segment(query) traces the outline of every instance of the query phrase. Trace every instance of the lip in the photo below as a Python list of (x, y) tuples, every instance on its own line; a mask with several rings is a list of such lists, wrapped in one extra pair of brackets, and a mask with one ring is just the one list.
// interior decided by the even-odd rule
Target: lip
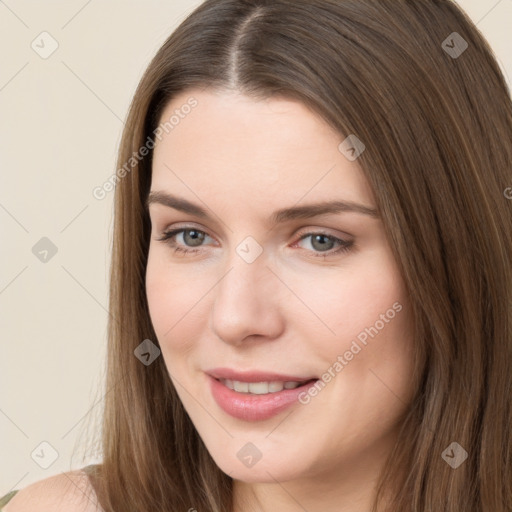
[(292, 381), (297, 382), (302, 382), (318, 378), (315, 376), (297, 376), (272, 373), (254, 370), (243, 371), (238, 371), (228, 368), (215, 368), (204, 372), (206, 373), (215, 379), (225, 379), (236, 380), (242, 382), (266, 382), (277, 381), (288, 382)]
[[(301, 393), (307, 392), (308, 388), (314, 385), (318, 379), (312, 380), (294, 389), (284, 389), (278, 392), (261, 395), (240, 393), (230, 389), (211, 375), (207, 375), (214, 400), (221, 409), (232, 417), (245, 421), (263, 421), (275, 416), (293, 405), (299, 403), (298, 398)], [(305, 379), (290, 378), (286, 377), (286, 381), (291, 380), (303, 380)], [(267, 381), (269, 374), (264, 374), (265, 378), (260, 381)], [(241, 382), (248, 382), (246, 379)], [(280, 378), (274, 380), (281, 380), (281, 375)], [(237, 378), (233, 380), (241, 380)]]

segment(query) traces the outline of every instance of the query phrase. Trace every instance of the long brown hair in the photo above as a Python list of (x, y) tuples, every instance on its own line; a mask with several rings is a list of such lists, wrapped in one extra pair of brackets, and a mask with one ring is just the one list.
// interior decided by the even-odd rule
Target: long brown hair
[[(145, 204), (151, 180), (151, 151), (142, 158), (139, 151), (153, 137), (165, 105), (178, 93), (194, 88), (235, 89), (257, 99), (280, 95), (303, 102), (339, 132), (341, 140), (353, 133), (367, 146), (358, 161), (374, 192), (390, 244), (410, 296), (415, 326), (416, 370), (412, 384), (416, 394), (384, 472), (373, 510), (377, 510), (380, 497), (391, 489), (394, 500), (390, 509), (396, 512), (510, 512), (512, 508), (512, 200), (506, 199), (512, 183), (512, 105), (508, 86), (487, 42), (464, 12), (451, 0), (208, 0), (199, 6), (164, 43), (144, 74), (132, 102), (119, 150), (111, 268), (107, 376), (102, 435), (103, 462), (90, 477), (105, 512), (232, 511), (232, 480), (216, 466), (185, 411), (170, 380), (162, 356), (146, 367), (134, 355), (134, 350), (146, 338), (159, 345), (149, 317), (145, 291), (145, 273), (151, 227)], [(456, 470), (445, 459), (455, 441), (469, 454)]]

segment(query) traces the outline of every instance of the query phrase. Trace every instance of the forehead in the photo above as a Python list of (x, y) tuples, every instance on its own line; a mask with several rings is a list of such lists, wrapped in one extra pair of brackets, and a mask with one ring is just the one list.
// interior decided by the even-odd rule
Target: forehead
[(175, 97), (166, 107), (161, 117), (159, 126), (163, 127), (161, 140), (156, 140), (153, 159), (152, 190), (180, 191), (185, 198), (222, 196), (226, 202), (249, 201), (263, 206), (273, 199), (277, 203), (296, 203), (302, 199), (327, 200), (338, 197), (373, 205), (373, 195), (357, 161), (350, 161), (337, 149), (345, 137), (334, 130), (322, 119), (300, 102), (276, 97), (263, 100), (257, 100), (235, 92), (189, 90)]

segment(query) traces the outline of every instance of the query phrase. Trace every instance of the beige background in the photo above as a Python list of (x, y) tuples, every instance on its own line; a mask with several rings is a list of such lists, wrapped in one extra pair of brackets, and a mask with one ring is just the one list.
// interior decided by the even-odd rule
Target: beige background
[[(101, 414), (107, 314), (107, 282), (111, 236), (112, 192), (99, 201), (91, 193), (115, 171), (115, 156), (127, 108), (142, 73), (159, 46), (200, 0), (136, 1), (90, 0), (32, 1), (0, 0), (0, 40), (2, 58), (0, 68), (0, 235), (1, 239), (0, 286), (1, 335), (2, 343), (0, 413), (0, 496), (37, 480), (99, 460), (99, 453), (84, 453), (85, 437)], [(512, 24), (512, 0), (462, 0), (458, 3), (466, 10), (490, 42), (507, 77), (512, 76), (511, 28)], [(57, 249), (56, 254), (48, 253), (46, 262), (40, 261), (31, 248), (45, 236)], [(39, 54), (52, 48), (50, 36), (37, 37), (45, 30), (58, 44), (57, 50), (45, 60)]]

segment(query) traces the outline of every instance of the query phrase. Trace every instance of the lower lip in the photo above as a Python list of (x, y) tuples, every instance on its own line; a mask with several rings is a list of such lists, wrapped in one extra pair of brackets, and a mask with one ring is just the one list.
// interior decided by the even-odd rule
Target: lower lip
[(259, 421), (268, 419), (280, 413), (295, 403), (298, 403), (298, 396), (314, 385), (317, 381), (311, 381), (294, 389), (283, 389), (282, 391), (260, 395), (252, 394), (240, 393), (230, 389), (221, 382), (210, 376), (208, 376), (213, 397), (218, 405), (228, 414), (238, 419), (246, 421)]

